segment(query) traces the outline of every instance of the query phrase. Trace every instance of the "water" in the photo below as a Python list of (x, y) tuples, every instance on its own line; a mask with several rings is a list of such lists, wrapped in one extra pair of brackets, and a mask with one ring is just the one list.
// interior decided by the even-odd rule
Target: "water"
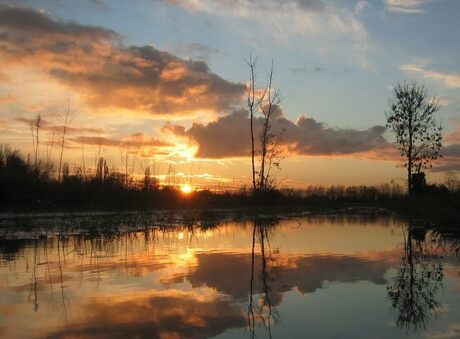
[[(116, 216), (106, 216), (101, 220), (94, 218), (42, 219), (34, 227), (23, 221), (12, 221), (20, 231), (11, 232), (10, 226), (2, 228), (0, 244), (0, 337), (9, 338), (39, 337), (97, 337), (200, 338), (207, 337), (230, 338), (387, 338), (409, 337), (452, 338), (460, 336), (460, 260), (454, 255), (456, 246), (450, 239), (442, 241), (438, 235), (422, 231), (392, 217), (330, 216), (216, 223), (212, 225), (157, 226), (147, 219), (126, 225)], [(100, 228), (82, 227), (89, 219)], [(103, 227), (114, 220), (120, 221), (109, 227)]]

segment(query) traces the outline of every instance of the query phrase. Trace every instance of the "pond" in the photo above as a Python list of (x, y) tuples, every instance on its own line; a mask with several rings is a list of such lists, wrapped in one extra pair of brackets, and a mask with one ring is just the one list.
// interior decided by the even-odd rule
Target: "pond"
[(392, 216), (358, 216), (331, 215), (214, 222), (210, 223), (185, 222), (172, 225), (147, 218), (137, 218), (129, 224), (117, 215), (82, 217), (45, 217), (9, 219), (1, 228), (0, 253), (0, 338), (46, 337), (231, 338), (388, 338), (409, 337), (452, 338), (460, 336), (460, 262), (456, 255), (457, 242), (433, 232), (427, 232)]

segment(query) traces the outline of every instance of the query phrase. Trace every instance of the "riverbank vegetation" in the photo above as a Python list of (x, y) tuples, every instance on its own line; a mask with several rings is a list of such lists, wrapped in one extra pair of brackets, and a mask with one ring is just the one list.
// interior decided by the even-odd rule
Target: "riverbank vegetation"
[(223, 209), (240, 208), (263, 210), (269, 207), (278, 211), (309, 210), (313, 211), (348, 208), (346, 206), (361, 205), (388, 209), (404, 215), (423, 220), (452, 225), (460, 224), (460, 192), (457, 182), (451, 179), (446, 185), (427, 185), (425, 192), (411, 196), (406, 195), (404, 188), (397, 184), (384, 184), (376, 186), (312, 186), (302, 189), (275, 189), (260, 191), (244, 187), (234, 192), (203, 189), (185, 193), (180, 186), (161, 185), (158, 179), (147, 172), (143, 177), (137, 178), (109, 168), (106, 161), (101, 158), (94, 174), (83, 174), (81, 170), (70, 174), (67, 163), (63, 165), (61, 181), (53, 177), (52, 165), (40, 163), (32, 163), (23, 157), (19, 151), (7, 146), (0, 146), (0, 211), (5, 212), (30, 212), (92, 210), (132, 210)]

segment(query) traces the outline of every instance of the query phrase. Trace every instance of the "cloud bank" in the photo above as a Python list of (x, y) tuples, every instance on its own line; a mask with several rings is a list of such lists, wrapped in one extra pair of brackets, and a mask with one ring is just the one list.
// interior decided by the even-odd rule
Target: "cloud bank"
[(43, 72), (48, 76), (80, 93), (87, 104), (97, 110), (127, 110), (158, 115), (190, 115), (198, 111), (217, 113), (227, 110), (240, 103), (244, 90), (244, 85), (232, 83), (211, 72), (206, 63), (202, 61), (184, 60), (170, 53), (159, 50), (151, 46), (124, 46), (122, 37), (114, 31), (103, 27), (82, 25), (74, 22), (56, 20), (44, 12), (25, 7), (15, 7), (0, 5), (0, 60), (7, 69), (27, 67)]
[[(282, 133), (281, 141), (291, 154), (306, 155), (347, 155), (378, 150), (384, 150), (390, 146), (383, 136), (386, 127), (377, 125), (365, 130), (331, 128), (322, 123), (301, 114), (295, 123), (283, 116), (282, 110), (277, 109), (271, 128), (276, 133)], [(249, 127), (249, 117), (246, 110), (238, 110), (207, 124), (195, 123), (187, 130), (183, 126), (168, 124), (163, 128), (177, 136), (186, 137), (198, 146), (197, 157), (208, 158), (219, 158), (248, 156), (250, 152)], [(257, 136), (263, 124), (262, 118), (257, 118), (254, 123)]]

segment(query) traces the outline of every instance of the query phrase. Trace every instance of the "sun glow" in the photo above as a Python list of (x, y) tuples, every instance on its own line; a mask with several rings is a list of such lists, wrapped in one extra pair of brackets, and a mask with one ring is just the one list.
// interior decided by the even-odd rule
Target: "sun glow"
[(185, 184), (181, 186), (181, 189), (182, 193), (187, 194), (191, 193), (193, 190), (192, 186), (188, 185), (189, 184)]

